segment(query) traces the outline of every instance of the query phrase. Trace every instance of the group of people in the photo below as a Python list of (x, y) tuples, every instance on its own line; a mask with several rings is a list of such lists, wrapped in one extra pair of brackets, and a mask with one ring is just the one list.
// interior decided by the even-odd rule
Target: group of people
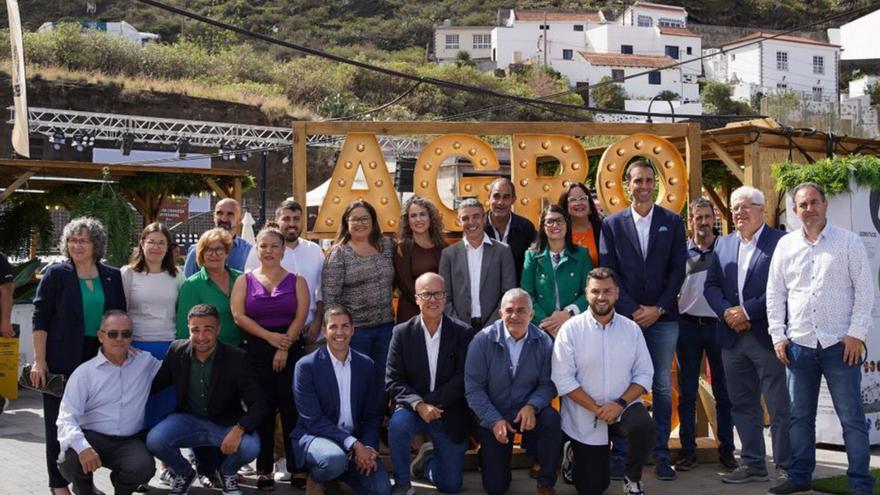
[[(699, 198), (688, 207), (689, 240), (681, 216), (654, 204), (656, 172), (647, 161), (631, 162), (624, 175), (632, 206), (602, 219), (589, 190), (581, 183), (569, 183), (558, 200), (543, 210), (538, 227), (510, 210), (516, 199), (514, 183), (503, 177), (490, 184), (488, 213), (477, 199), (463, 199), (456, 208), (463, 239), (447, 246), (438, 209), (427, 199), (412, 196), (403, 207), (395, 242), (381, 234), (375, 209), (365, 200), (347, 206), (335, 242), (327, 253), (303, 237), (304, 208), (291, 198), (278, 205), (274, 222), (260, 231), (253, 246), (234, 234), (240, 218), (239, 204), (228, 198), (215, 204), (214, 225), (188, 253), (182, 274), (173, 262), (170, 231), (158, 222), (144, 228), (129, 265), (118, 270), (101, 262), (107, 238), (97, 220), (77, 217), (64, 228), (60, 248), (68, 261), (48, 267), (35, 297), (32, 380), (37, 386), (59, 373), (69, 379), (63, 398), (44, 394), (47, 464), (52, 492), (96, 493), (90, 474), (102, 465), (110, 468), (117, 493), (131, 493), (153, 476), (155, 456), (167, 471), (172, 494), (183, 494), (199, 475), (215, 481), (225, 494), (237, 494), (237, 470), (256, 459), (257, 488), (272, 490), (274, 459), (284, 457), (293, 482), (315, 495), (331, 480), (345, 481), (358, 493), (413, 495), (412, 478), (425, 478), (445, 494), (461, 491), (464, 454), (473, 440), (478, 443), (483, 490), (492, 495), (506, 493), (511, 483), (511, 454), (516, 434), (533, 460), (537, 494), (553, 494), (560, 463), (580, 494), (603, 494), (612, 479), (623, 479), (626, 494), (643, 494), (642, 470), (650, 454), (659, 480), (696, 467), (695, 406), (703, 352), (708, 358), (717, 408), (719, 462), (730, 470), (721, 479), (731, 484), (770, 479), (764, 453), (762, 394), (769, 410), (778, 483), (769, 489), (772, 494), (807, 493), (815, 461), (814, 429), (819, 382), (824, 375), (843, 429), (853, 493), (872, 493), (874, 481), (868, 473), (868, 433), (860, 397), (861, 353), (868, 332), (873, 295), (866, 253), (857, 236), (826, 222), (827, 201), (820, 185), (804, 184), (794, 190), (794, 210), (804, 227), (787, 235), (764, 224), (764, 195), (747, 185), (735, 191), (730, 201), (736, 232), (717, 238), (713, 203)], [(668, 445), (672, 412), (671, 370), (676, 354), (680, 371), (681, 456), (673, 468)], [(378, 456), (385, 417), (394, 485)], [(741, 463), (734, 457), (733, 426), (742, 442)], [(285, 453), (275, 454), (277, 430)], [(651, 391), (650, 413), (640, 398)], [(190, 447), (195, 466), (180, 451)]]

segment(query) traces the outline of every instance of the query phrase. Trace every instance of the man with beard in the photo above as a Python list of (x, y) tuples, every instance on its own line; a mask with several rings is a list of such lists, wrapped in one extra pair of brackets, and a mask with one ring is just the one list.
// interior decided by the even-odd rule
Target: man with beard
[(677, 355), (680, 372), (681, 392), (679, 404), (681, 455), (675, 467), (676, 471), (688, 471), (697, 466), (695, 433), (697, 392), (704, 351), (711, 370), (711, 383), (716, 405), (716, 423), (719, 446), (719, 463), (731, 470), (737, 467), (734, 451), (733, 424), (720, 347), (717, 341), (716, 330), (718, 319), (703, 294), (707, 272), (714, 259), (714, 246), (717, 237), (714, 230), (715, 212), (713, 204), (705, 198), (698, 198), (689, 205), (689, 217), (693, 238), (688, 241), (688, 259), (685, 279), (679, 297), (680, 316)]
[[(226, 198), (219, 201), (215, 206), (213, 216), (215, 227), (223, 228), (233, 234), (234, 239), (233, 246), (228, 255), (227, 263), (229, 267), (240, 271), (244, 270), (245, 262), (251, 249), (251, 244), (246, 241), (236, 234), (238, 230), (241, 217), (241, 212), (239, 204), (235, 199)], [(184, 268), (184, 276), (189, 277), (196, 273), (199, 268), (196, 260), (195, 243), (189, 249)]]
[[(322, 270), (324, 259), (323, 251), (317, 244), (300, 236), (302, 232), (304, 217), (302, 206), (292, 198), (287, 198), (278, 205), (275, 212), (275, 220), (285, 239), (285, 251), (280, 265), (290, 273), (295, 273), (304, 277), (309, 288), (310, 298), (310, 305), (306, 320), (303, 336), (306, 340), (306, 353), (310, 353), (323, 338), (321, 334), (321, 329), (324, 307), (322, 299)], [(246, 273), (255, 269), (260, 265), (257, 250), (254, 246), (250, 251), (244, 266)]]
[(609, 434), (625, 438), (628, 446), (623, 494), (642, 495), (641, 477), (644, 463), (654, 444), (655, 425), (639, 397), (651, 387), (654, 370), (646, 343), (639, 325), (613, 310), (620, 294), (614, 272), (604, 267), (590, 270), (586, 290), (589, 310), (570, 319), (562, 325), (554, 343), (552, 366), (552, 378), (562, 400), (562, 430), (570, 438), (574, 457), (573, 479), (579, 495), (598, 495), (604, 493), (610, 482), (609, 455)]
[(501, 177), (494, 180), (489, 187), (489, 211), (485, 228), (485, 232), (490, 238), (503, 242), (509, 246), (513, 256), (516, 275), (516, 284), (519, 285), (522, 275), (526, 251), (535, 239), (536, 231), (531, 221), (512, 212), (512, 206), (516, 199), (515, 186), (509, 178)]

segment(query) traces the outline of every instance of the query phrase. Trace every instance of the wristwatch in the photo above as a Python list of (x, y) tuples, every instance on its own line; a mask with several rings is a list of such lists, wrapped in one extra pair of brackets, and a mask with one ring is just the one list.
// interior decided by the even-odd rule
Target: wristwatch
[(627, 401), (621, 397), (616, 399), (615, 398), (614, 402), (621, 406), (624, 410), (628, 405)]

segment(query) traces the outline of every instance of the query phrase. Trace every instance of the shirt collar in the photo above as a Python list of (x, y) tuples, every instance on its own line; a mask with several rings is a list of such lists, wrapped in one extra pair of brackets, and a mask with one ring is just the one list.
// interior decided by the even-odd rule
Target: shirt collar
[[(824, 238), (827, 238), (831, 233), (831, 224), (826, 218), (826, 223), (822, 230), (819, 234), (817, 238), (816, 243), (817, 243)], [(805, 242), (810, 243), (810, 241), (806, 237), (805, 227), (804, 229), (803, 225), (798, 231), (801, 237)]]
[(429, 333), (426, 325), (422, 317), (421, 312), (419, 315), (419, 320), (424, 334), (426, 338), (433, 339), (439, 338), (442, 331), (443, 321), (443, 317), (441, 314), (441, 319), (436, 333), (432, 337)]
[[(97, 362), (95, 366), (99, 367), (105, 364), (116, 366), (115, 364), (110, 361), (105, 355), (103, 351), (103, 348), (99, 348), (97, 355), (96, 353)], [(134, 351), (129, 347), (126, 358), (122, 365), (124, 367), (131, 361), (134, 356)]]
[(602, 330), (607, 330), (611, 328), (615, 323), (618, 320), (616, 311), (613, 311), (611, 320), (603, 326), (595, 317), (590, 308), (586, 310), (587, 318), (591, 325)]
[(523, 342), (527, 339), (529, 335), (528, 328), (525, 334), (522, 338), (518, 340), (514, 339), (505, 324), (502, 321), (503, 334), (503, 338), (505, 342), (509, 342), (518, 344)]
[(331, 353), (328, 348), (328, 354), (334, 367), (337, 365), (344, 367), (350, 365), (351, 361), (352, 354), (352, 350), (350, 348), (348, 353), (344, 362), (338, 360), (332, 352)]
[(647, 215), (643, 216), (639, 214), (633, 206), (630, 207), (634, 220), (634, 221), (638, 222), (642, 220), (647, 220), (651, 222), (654, 210), (653, 204)]
[(736, 234), (741, 244), (755, 244), (760, 237), (767, 223), (762, 223), (762, 224), (752, 237), (750, 241), (745, 241), (737, 230)]
[[(482, 242), (480, 246), (488, 244), (491, 245), (493, 241), (491, 237), (484, 231), (483, 236)], [(480, 248), (474, 248), (471, 244), (467, 239), (463, 237), (462, 239), (467, 249), (476, 250)]]

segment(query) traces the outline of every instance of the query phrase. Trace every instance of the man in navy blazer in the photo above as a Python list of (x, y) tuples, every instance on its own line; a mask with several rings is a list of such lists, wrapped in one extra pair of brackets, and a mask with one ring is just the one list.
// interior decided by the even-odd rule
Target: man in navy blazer
[[(600, 266), (611, 268), (618, 275), (620, 296), (615, 307), (617, 312), (635, 321), (642, 329), (654, 367), (652, 390), (653, 398), (653, 414), (656, 424), (656, 442), (653, 453), (657, 478), (664, 480), (674, 479), (675, 473), (670, 464), (669, 438), (671, 426), (672, 401), (671, 388), (671, 368), (678, 336), (678, 295), (685, 278), (685, 270), (688, 257), (684, 224), (679, 215), (654, 204), (655, 170), (647, 161), (635, 161), (628, 166), (625, 173), (627, 187), (633, 199), (632, 206), (612, 215), (603, 222), (599, 248)], [(624, 465), (622, 443), (614, 438), (612, 478), (622, 479)]]
[(391, 492), (389, 477), (378, 457), (378, 447), (384, 395), (375, 380), (374, 363), (370, 358), (350, 348), (351, 337), (354, 331), (350, 312), (341, 305), (332, 305), (325, 312), (323, 321), (327, 344), (298, 361), (294, 375), (294, 396), (299, 412), (298, 423), (291, 436), (296, 468), (306, 467), (309, 472), (307, 493), (322, 493), (317, 484), (336, 479), (346, 483), (358, 494), (386, 495)]
[(741, 456), (742, 464), (736, 471), (722, 476), (722, 482), (737, 483), (768, 480), (768, 473), (765, 461), (765, 445), (763, 435), (763, 409), (760, 401), (762, 392), (770, 413), (774, 460), (778, 470), (787, 468), (791, 450), (789, 438), (790, 409), (784, 366), (776, 359), (768, 329), (766, 306), (766, 289), (770, 264), (777, 242), (785, 234), (764, 224), (764, 194), (751, 186), (742, 186), (731, 194), (731, 209), (733, 213), (736, 232), (718, 239), (715, 249), (716, 256), (707, 274), (704, 295), (719, 319), (717, 330), (734, 422), (742, 444)]
[[(441, 493), (456, 493), (461, 490), (464, 458), (467, 449), (470, 418), (464, 392), (464, 371), (468, 345), (472, 336), (471, 329), (462, 322), (443, 315), (446, 294), (442, 277), (429, 271), (415, 280), (415, 294), (420, 313), (409, 320), (399, 324), (394, 328), (386, 369), (386, 387), (395, 408), (389, 423), (389, 447), (394, 468), (395, 494), (412, 495), (410, 471), (434, 483)], [(411, 444), (414, 437), (422, 433), (428, 434), (432, 442), (423, 444), (415, 461), (410, 465)]]

